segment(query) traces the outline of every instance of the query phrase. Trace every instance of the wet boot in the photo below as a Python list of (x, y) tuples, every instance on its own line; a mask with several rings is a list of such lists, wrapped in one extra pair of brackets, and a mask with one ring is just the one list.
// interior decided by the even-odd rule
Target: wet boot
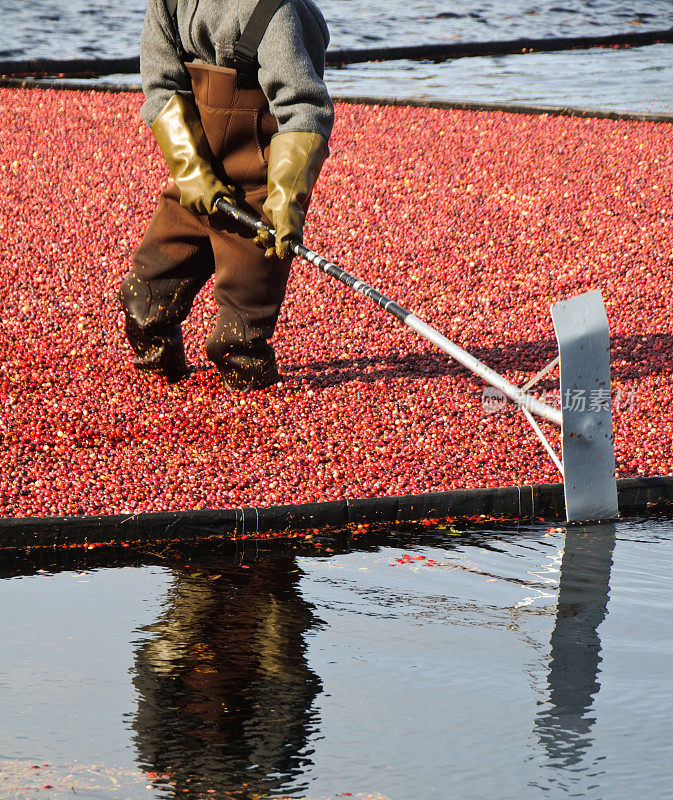
[(138, 370), (162, 375), (170, 382), (176, 382), (190, 373), (186, 360), (181, 325), (178, 313), (180, 304), (176, 302), (185, 281), (165, 279), (157, 282), (154, 293), (148, 281), (131, 272), (123, 282), (118, 294), (126, 317), (125, 331), (128, 340), (135, 354), (132, 364)]
[(136, 355), (131, 364), (138, 370), (144, 372), (150, 372), (162, 375), (171, 383), (176, 382), (188, 375), (190, 371), (186, 362), (181, 326), (176, 326), (166, 330), (165, 334), (156, 334), (148, 340), (134, 320), (127, 318), (125, 330), (128, 339)]
[(208, 358), (215, 364), (226, 388), (233, 390), (251, 390), (264, 389), (280, 380), (273, 349), (267, 342), (263, 341), (252, 345), (227, 343), (212, 336), (207, 340), (206, 349)]

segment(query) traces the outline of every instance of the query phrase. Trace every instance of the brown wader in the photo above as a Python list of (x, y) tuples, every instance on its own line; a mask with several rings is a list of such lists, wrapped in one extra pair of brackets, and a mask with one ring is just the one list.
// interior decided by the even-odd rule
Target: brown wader
[[(265, 259), (263, 250), (253, 243), (254, 234), (219, 213), (198, 215), (179, 206), (179, 191), (174, 183), (160, 194), (158, 207), (133, 258), (133, 267), (122, 283), (119, 296), (126, 315), (126, 334), (136, 355), (134, 364), (138, 369), (158, 372), (175, 381), (187, 373), (181, 327), (197, 294), (214, 272), (214, 295), (219, 308), (216, 324), (206, 343), (207, 356), (218, 367), (226, 385), (232, 388), (262, 388), (278, 380), (274, 351), (269, 342), (274, 331), (285, 292), (292, 256), (282, 261)], [(214, 170), (221, 180), (240, 189), (240, 205), (263, 217), (262, 205), (267, 195), (267, 161), (271, 137), (278, 129), (262, 89), (238, 89), (235, 69), (201, 64), (187, 64), (197, 107), (214, 159)]]

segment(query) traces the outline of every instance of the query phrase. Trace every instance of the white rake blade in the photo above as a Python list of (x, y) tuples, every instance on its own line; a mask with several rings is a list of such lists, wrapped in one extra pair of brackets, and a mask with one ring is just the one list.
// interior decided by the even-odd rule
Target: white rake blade
[(559, 367), (562, 417), (562, 453), (566, 514), (568, 522), (617, 518), (618, 512), (613, 433), (611, 410), (610, 347), (608, 321), (600, 291), (592, 291), (552, 305), (551, 313), (559, 348), (560, 363)]

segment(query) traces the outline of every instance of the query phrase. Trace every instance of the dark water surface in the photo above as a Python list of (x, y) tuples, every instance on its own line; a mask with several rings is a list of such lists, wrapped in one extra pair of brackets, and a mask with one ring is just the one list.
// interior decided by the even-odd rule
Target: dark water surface
[[(327, 70), (327, 82), (334, 95), (363, 95), (457, 101), (542, 103), (637, 111), (670, 111), (673, 107), (673, 45), (659, 45), (623, 51), (598, 50), (487, 58), (466, 58), (439, 64), (399, 61)], [(673, 4), (668, 0), (629, 0), (563, 0), (552, 2), (532, 2), (528, 0), (497, 0), (437, 2), (419, 0), (317, 0), (329, 24), (333, 48), (341, 48), (505, 39), (527, 37), (590, 36), (646, 30), (661, 30), (673, 27)], [(71, 0), (67, 3), (55, 0), (0, 0), (0, 59), (52, 57), (135, 57), (146, 4), (141, 0)]]
[(37, 566), (0, 565), (0, 642), (0, 797), (171, 798), (372, 798), (396, 800), (415, 798), (582, 798), (618, 800), (673, 797), (673, 745), (671, 741), (673, 641), (673, 522), (661, 520), (557, 529), (542, 524), (510, 531), (427, 530), (322, 542), (322, 549), (261, 555), (249, 548), (237, 555), (144, 556), (133, 566)]

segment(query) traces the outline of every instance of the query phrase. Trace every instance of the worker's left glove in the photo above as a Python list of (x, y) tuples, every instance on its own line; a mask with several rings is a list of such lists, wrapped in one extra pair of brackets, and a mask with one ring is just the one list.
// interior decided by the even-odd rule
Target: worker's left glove
[(159, 145), (175, 183), (180, 192), (180, 205), (197, 214), (211, 214), (215, 209), (215, 202), (220, 197), (224, 197), (227, 201), (236, 205), (235, 188), (222, 181), (215, 175), (212, 164), (212, 154), (204, 131), (199, 113), (194, 104), (181, 95), (175, 94), (169, 100), (155, 120), (152, 126), (152, 132)]
[(275, 248), (270, 241), (270, 237), (261, 231), (255, 240), (258, 245), (266, 249), (266, 257), (286, 258), (290, 254), (289, 240), (303, 241), (305, 210), (323, 164), (328, 154), (328, 144), (323, 136), (314, 132), (286, 132), (275, 135), (271, 140), (268, 167), (268, 196), (262, 208), (275, 229)]

